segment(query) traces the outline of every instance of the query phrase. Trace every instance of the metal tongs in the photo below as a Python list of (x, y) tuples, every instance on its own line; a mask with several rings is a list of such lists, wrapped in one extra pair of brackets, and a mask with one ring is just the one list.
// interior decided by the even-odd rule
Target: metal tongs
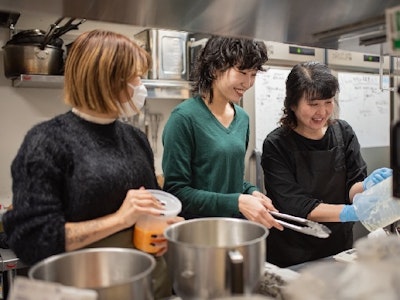
[(268, 211), (272, 216), (283, 219), (296, 222), (301, 225), (296, 225), (282, 220), (276, 219), (276, 221), (285, 227), (301, 233), (314, 236), (320, 238), (328, 238), (331, 232), (329, 228), (322, 224), (302, 218), (286, 214), (276, 212), (272, 211)]

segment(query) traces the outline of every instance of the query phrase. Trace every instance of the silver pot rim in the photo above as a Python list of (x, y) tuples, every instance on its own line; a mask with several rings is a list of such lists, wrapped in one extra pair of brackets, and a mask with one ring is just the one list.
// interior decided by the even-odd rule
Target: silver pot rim
[(108, 286), (92, 288), (91, 289), (99, 291), (110, 288), (128, 284), (134, 281), (139, 280), (148, 276), (152, 273), (156, 265), (156, 259), (151, 255), (136, 249), (127, 248), (109, 247), (99, 247), (97, 248), (86, 248), (73, 251), (69, 252), (62, 253), (48, 257), (38, 262), (31, 267), (28, 271), (28, 277), (31, 279), (38, 279), (34, 277), (34, 273), (40, 268), (44, 265), (72, 256), (78, 255), (81, 253), (97, 253), (106, 251), (107, 252), (111, 252), (130, 253), (141, 256), (149, 260), (150, 264), (149, 268), (142, 272), (133, 276), (112, 284), (112, 286)]
[[(41, 44), (39, 43), (22, 43), (20, 44), (7, 44), (2, 47), (2, 48), (6, 50), (6, 49), (13, 48), (18, 47), (16, 48), (25, 47), (31, 47), (40, 48), (41, 46)], [(61, 47), (50, 45), (49, 44), (45, 46), (44, 49), (52, 49), (60, 51), (64, 51), (65, 50)]]
[[(218, 249), (231, 249), (235, 247), (251, 245), (257, 243), (266, 239), (269, 233), (269, 229), (265, 226), (261, 224), (245, 219), (234, 218), (224, 217), (206, 217), (204, 218), (200, 218), (192, 219), (170, 225), (164, 230), (164, 235), (168, 242), (170, 242), (183, 246), (191, 248), (191, 247), (199, 249), (211, 249), (209, 248)], [(259, 229), (264, 230), (264, 233), (260, 236), (247, 241), (240, 242), (240, 244), (236, 245), (217, 246), (213, 245), (201, 245), (195, 244), (188, 242), (180, 241), (172, 237), (171, 236), (172, 232), (178, 228), (192, 223), (207, 222), (211, 222), (226, 222), (230, 223), (235, 224), (239, 223), (249, 225), (254, 227), (258, 227)]]

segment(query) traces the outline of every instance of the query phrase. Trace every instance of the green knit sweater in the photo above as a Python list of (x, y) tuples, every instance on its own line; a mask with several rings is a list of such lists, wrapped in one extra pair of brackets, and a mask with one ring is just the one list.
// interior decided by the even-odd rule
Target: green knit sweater
[(247, 114), (240, 106), (234, 105), (235, 116), (229, 127), (225, 128), (213, 115), (200, 97), (188, 99), (175, 108), (165, 126), (162, 137), (164, 147), (162, 165), (165, 178), (164, 190), (173, 194), (182, 201), (182, 214), (185, 218), (204, 217), (239, 217), (238, 202), (239, 195), (243, 193), (251, 194), (257, 188), (244, 180), (245, 157), (249, 136), (249, 118)]

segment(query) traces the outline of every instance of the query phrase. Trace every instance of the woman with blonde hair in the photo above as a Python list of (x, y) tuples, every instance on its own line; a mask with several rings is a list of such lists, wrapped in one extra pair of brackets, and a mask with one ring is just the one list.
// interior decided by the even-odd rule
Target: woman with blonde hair
[[(100, 30), (93, 30), (82, 34), (75, 40), (66, 60), (65, 71), (65, 103), (71, 106), (71, 110), (33, 127), (27, 134), (12, 164), (13, 194), (13, 209), (4, 215), (3, 222), (10, 247), (23, 262), (30, 265), (52, 255), (87, 247), (117, 247), (132, 248), (132, 228), (140, 215), (161, 215), (164, 207), (147, 189), (159, 189), (155, 174), (153, 154), (145, 134), (138, 129), (117, 120), (122, 116), (131, 116), (139, 112), (144, 103), (147, 92), (139, 77), (148, 70), (151, 62), (148, 53), (127, 37), (117, 33)], [(172, 287), (166, 276), (164, 254), (166, 250), (166, 239), (160, 235), (151, 241), (164, 246), (156, 255), (157, 265), (153, 275), (154, 279), (155, 299), (171, 296)], [(181, 219), (173, 218), (171, 223)]]

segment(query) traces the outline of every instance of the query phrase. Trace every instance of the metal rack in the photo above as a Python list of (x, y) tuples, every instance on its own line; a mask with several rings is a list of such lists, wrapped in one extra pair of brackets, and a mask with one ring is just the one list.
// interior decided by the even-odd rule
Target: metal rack
[[(190, 93), (191, 85), (190, 81), (176, 80), (153, 80), (143, 79), (142, 82), (146, 87), (148, 91), (148, 98), (167, 99), (186, 99), (190, 97)], [(20, 88), (54, 88), (58, 89), (63, 87), (64, 83), (64, 77), (60, 75), (34, 75), (22, 74), (17, 77), (12, 79), (12, 86)]]

